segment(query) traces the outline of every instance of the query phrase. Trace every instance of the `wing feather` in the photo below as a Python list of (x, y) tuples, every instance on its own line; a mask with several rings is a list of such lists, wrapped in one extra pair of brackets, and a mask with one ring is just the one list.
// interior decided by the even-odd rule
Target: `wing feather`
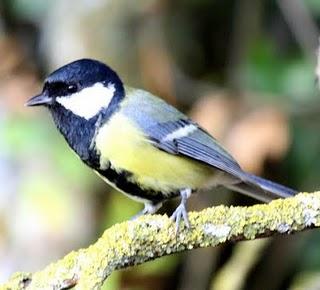
[[(240, 178), (242, 171), (240, 167), (236, 161), (220, 147), (220, 146), (213, 138), (211, 144), (205, 144), (195, 139), (191, 135), (186, 137), (180, 138), (173, 141), (176, 147), (176, 151), (180, 154), (212, 166), (228, 173), (236, 176)], [(160, 141), (159, 148), (163, 148), (169, 146), (166, 144), (162, 144)], [(204, 132), (200, 134), (206, 134)], [(196, 134), (199, 134), (197, 131)]]

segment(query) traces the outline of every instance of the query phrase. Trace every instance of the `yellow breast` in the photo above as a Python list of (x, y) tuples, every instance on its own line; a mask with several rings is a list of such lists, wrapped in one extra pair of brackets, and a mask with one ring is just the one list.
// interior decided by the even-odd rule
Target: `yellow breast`
[(123, 115), (118, 113), (111, 118), (108, 123), (101, 127), (96, 138), (96, 147), (100, 154), (100, 162), (102, 166), (110, 161), (115, 170), (119, 171), (123, 169), (132, 173), (132, 181), (138, 183), (141, 187), (168, 192), (184, 188), (200, 188), (204, 186), (212, 176), (213, 172), (212, 168), (201, 163), (184, 157), (170, 154), (160, 150), (153, 146), (151, 142), (135, 124)]

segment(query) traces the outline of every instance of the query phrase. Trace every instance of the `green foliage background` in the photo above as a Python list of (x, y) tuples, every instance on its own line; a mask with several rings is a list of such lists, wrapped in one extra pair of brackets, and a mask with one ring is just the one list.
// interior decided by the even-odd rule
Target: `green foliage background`
[[(282, 155), (274, 159), (267, 156), (263, 159), (262, 174), (303, 191), (318, 190), (320, 166), (320, 92), (314, 81), (315, 75), (318, 30), (320, 19), (320, 2), (316, 0), (293, 1), (203, 0), (150, 0), (41, 1), (35, 0), (2, 0), (0, 7), (0, 182), (0, 281), (6, 280), (9, 274), (19, 270), (34, 271), (72, 250), (93, 242), (107, 226), (131, 218), (142, 206), (112, 190), (84, 166), (67, 147), (62, 137), (58, 134), (46, 112), (23, 107), (25, 100), (40, 90), (43, 77), (52, 70), (67, 62), (80, 57), (94, 57), (110, 63), (129, 84), (145, 88), (163, 97), (186, 112), (193, 112), (199, 101), (207, 97), (211, 100), (219, 99), (235, 101), (238, 105), (223, 134), (218, 139), (224, 143), (235, 124), (249, 116), (251, 112), (267, 106), (281, 111), (288, 127), (289, 141)], [(219, 279), (219, 289), (311, 289), (311, 285), (320, 285), (318, 277), (320, 267), (319, 232), (313, 231), (292, 236), (272, 239), (246, 247), (241, 244), (194, 251), (187, 254), (167, 257), (123, 272), (117, 272), (106, 282), (105, 289), (215, 289)], [(197, 209), (216, 203), (251, 204), (256, 201), (217, 190), (191, 199), (190, 208)], [(235, 262), (240, 271), (230, 270), (226, 273), (229, 281), (221, 280), (221, 273), (228, 270), (230, 264)], [(170, 213), (176, 204), (170, 201), (160, 213)], [(245, 270), (238, 283), (227, 283), (234, 280), (244, 266)], [(239, 251), (245, 256), (251, 254), (254, 259), (237, 259)], [(210, 112), (201, 116), (210, 123), (212, 119)], [(276, 144), (278, 140), (274, 138), (267, 143)], [(245, 158), (256, 158), (255, 152)], [(218, 128), (222, 124), (212, 124)]]

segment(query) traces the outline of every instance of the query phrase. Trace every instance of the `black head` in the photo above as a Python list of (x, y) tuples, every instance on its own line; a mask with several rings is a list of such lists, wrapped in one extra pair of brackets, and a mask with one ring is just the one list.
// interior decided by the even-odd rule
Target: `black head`
[[(114, 96), (123, 97), (124, 93), (124, 90), (122, 82), (116, 73), (109, 67), (100, 61), (89, 59), (82, 59), (70, 63), (58, 69), (50, 74), (45, 80), (42, 93), (32, 98), (27, 102), (26, 106), (46, 106), (50, 109), (56, 105), (65, 105), (65, 108), (75, 113), (85, 108), (77, 108), (77, 106), (85, 106), (87, 103), (87, 108), (93, 107), (93, 106), (105, 108), (110, 104), (112, 99)], [(79, 115), (89, 116), (93, 114), (83, 112)], [(105, 104), (103, 98), (103, 94), (105, 94)]]
[(124, 97), (124, 87), (119, 77), (113, 70), (103, 63), (92, 59), (81, 59), (68, 64), (51, 73), (46, 79), (44, 85), (42, 93), (30, 99), (26, 104), (28, 106), (46, 106), (51, 112), (56, 125), (72, 148), (78, 153), (83, 160), (90, 160), (90, 143), (94, 135), (97, 120), (102, 123), (111, 116), (119, 107), (119, 105)]

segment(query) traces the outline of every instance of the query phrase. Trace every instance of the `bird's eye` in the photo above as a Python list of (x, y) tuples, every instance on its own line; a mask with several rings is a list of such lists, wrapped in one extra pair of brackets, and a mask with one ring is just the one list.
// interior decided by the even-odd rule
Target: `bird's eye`
[(71, 94), (77, 92), (78, 88), (77, 89), (77, 85), (74, 84), (70, 84), (69, 86), (68, 84), (67, 91), (70, 95)]

